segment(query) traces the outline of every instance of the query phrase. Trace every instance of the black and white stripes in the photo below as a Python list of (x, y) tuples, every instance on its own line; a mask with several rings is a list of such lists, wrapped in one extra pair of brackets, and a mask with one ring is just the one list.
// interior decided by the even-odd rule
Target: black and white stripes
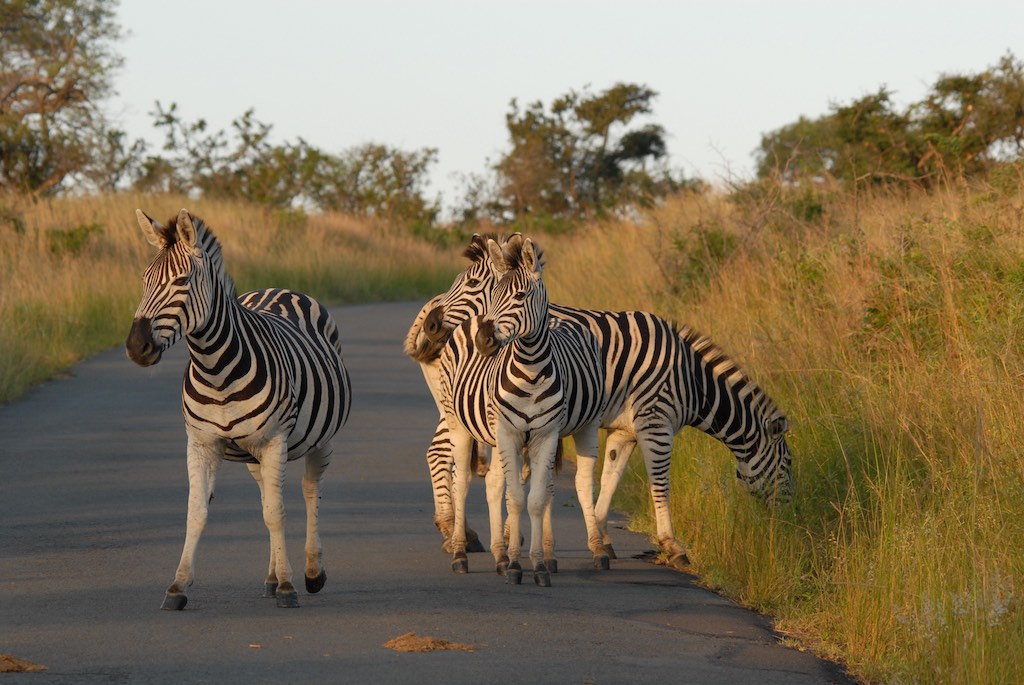
[(144, 275), (145, 291), (125, 346), (129, 357), (144, 367), (158, 362), (163, 352), (184, 336), (191, 354), (183, 382), (182, 405), (188, 439), (188, 463), (190, 487), (186, 542), (176, 576), (166, 595), (164, 608), (181, 609), (186, 602), (184, 588), (192, 582), (194, 553), (205, 522), (219, 462), (224, 459), (245, 461), (261, 488), (265, 520), (271, 537), (271, 559), (266, 588), (277, 596), (280, 606), (298, 605), (284, 543), (281, 489), (286, 461), (306, 457), (303, 490), (307, 506), (306, 585), (311, 593), (319, 590), (324, 581), (317, 521), (318, 484), (331, 455), (330, 441), (349, 416), (351, 390), (342, 358), (337, 327), (327, 310), (307, 295), (281, 289), (260, 290), (237, 298), (234, 283), (225, 270), (220, 244), (203, 222), (183, 210), (165, 227), (138, 211), (138, 220), (148, 240), (160, 250)]

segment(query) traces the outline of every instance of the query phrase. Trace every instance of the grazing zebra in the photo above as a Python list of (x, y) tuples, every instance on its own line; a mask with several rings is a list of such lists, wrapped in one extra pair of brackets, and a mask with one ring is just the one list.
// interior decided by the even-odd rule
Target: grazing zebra
[[(550, 533), (550, 514), (555, 456), (561, 436), (572, 434), (596, 447), (604, 378), (597, 342), (587, 329), (569, 322), (555, 326), (549, 325), (547, 292), (543, 282), (541, 253), (531, 240), (514, 235), (503, 247), (491, 239), (487, 244), (489, 258), (499, 276), (493, 292), (492, 303), (485, 315), (467, 320), (453, 332), (440, 357), (440, 398), (445, 412), (454, 463), (453, 495), (454, 527), (451, 539), (454, 571), (468, 572), (466, 553), (465, 508), (473, 440), (497, 447), (507, 493), (509, 533), (507, 557), (500, 524), (500, 502), (491, 502), (491, 545), (501, 571), (506, 563), (509, 582), (520, 583), (523, 573), (518, 561), (520, 549), (520, 517), (525, 504), (531, 520), (530, 556), (537, 585), (550, 586), (549, 560), (553, 560), (553, 539)], [(524, 457), (530, 468), (530, 490), (528, 500), (521, 479)]]
[[(648, 312), (605, 312), (551, 304), (548, 311), (553, 320), (569, 320), (589, 328), (597, 338), (605, 368), (605, 407), (601, 425), (608, 430), (600, 492), (593, 509), (593, 460), (581, 452), (577, 462), (576, 484), (585, 518), (594, 516), (599, 533), (596, 541), (588, 524), (589, 546), (603, 549), (603, 555), (595, 551), (595, 565), (607, 569), (607, 557), (616, 557), (606, 528), (611, 501), (633, 448), (638, 445), (645, 461), (655, 513), (657, 539), (674, 567), (684, 567), (688, 561), (685, 549), (675, 538), (668, 504), (670, 462), (674, 435), (685, 426), (697, 427), (728, 445), (737, 460), (736, 476), (749, 491), (762, 495), (768, 503), (785, 502), (792, 496), (791, 454), (784, 436), (788, 428), (787, 419), (771, 399), (709, 340), (687, 327), (677, 330), (667, 321)], [(465, 273), (473, 272), (474, 288), (464, 287), (465, 277), (458, 277), (449, 291), (431, 300), (435, 308), (422, 312), (407, 336), (406, 353), (426, 367), (432, 365), (449, 332), (467, 316), (486, 309), (496, 276), (487, 270), (482, 236), (475, 236), (465, 255), (473, 261)], [(435, 442), (428, 453), (432, 472), (441, 473), (450, 461), (444, 442)], [(434, 479), (435, 488), (447, 485), (442, 479)], [(489, 277), (491, 286), (479, 282)]]
[(319, 483), (331, 456), (331, 439), (347, 419), (350, 407), (350, 382), (342, 360), (338, 331), (333, 318), (318, 302), (303, 294), (281, 289), (254, 291), (236, 299), (235, 285), (225, 269), (219, 241), (202, 221), (183, 210), (164, 227), (138, 210), (137, 219), (148, 241), (160, 250), (144, 274), (145, 291), (126, 342), (127, 355), (141, 367), (158, 363), (164, 351), (184, 336), (191, 354), (183, 384), (182, 405), (186, 428), (189, 493), (185, 544), (175, 576), (161, 608), (179, 611), (187, 602), (185, 588), (193, 582), (195, 552), (206, 521), (219, 465), (223, 459), (246, 462), (261, 491), (264, 520), (270, 535), (270, 562), (264, 595), (276, 597), (278, 607), (298, 607), (284, 536), (282, 489), (286, 462), (305, 457), (302, 486), (307, 512), (305, 581), (308, 593), (319, 592), (326, 579), (318, 530)]

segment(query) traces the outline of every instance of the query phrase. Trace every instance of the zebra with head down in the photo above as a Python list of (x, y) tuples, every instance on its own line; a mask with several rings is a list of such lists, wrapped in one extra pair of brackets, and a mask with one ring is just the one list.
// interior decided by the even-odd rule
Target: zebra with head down
[(234, 285), (224, 266), (220, 243), (204, 222), (183, 210), (164, 227), (138, 210), (137, 219), (148, 241), (160, 250), (144, 274), (145, 291), (126, 342), (128, 357), (143, 367), (159, 362), (163, 352), (184, 337), (191, 353), (183, 383), (182, 406), (186, 426), (189, 491), (185, 544), (173, 582), (168, 587), (162, 609), (182, 609), (187, 601), (186, 588), (193, 583), (195, 552), (206, 521), (219, 465), (223, 459), (245, 462), (261, 489), (264, 520), (270, 535), (270, 563), (264, 591), (282, 607), (299, 606), (284, 540), (282, 488), (287, 461), (306, 458), (302, 487), (307, 509), (306, 590), (318, 593), (325, 581), (318, 525), (319, 483), (331, 456), (331, 439), (347, 419), (350, 407), (350, 383), (342, 358), (337, 326), (329, 313), (308, 295), (281, 289), (261, 290), (237, 297)]
[[(675, 538), (669, 507), (669, 472), (674, 435), (686, 426), (694, 426), (727, 444), (736, 458), (736, 475), (743, 486), (771, 503), (788, 501), (792, 494), (791, 453), (785, 438), (789, 421), (771, 398), (712, 342), (689, 327), (678, 329), (662, 318), (644, 311), (610, 312), (550, 304), (551, 320), (572, 321), (589, 328), (598, 340), (605, 369), (603, 427), (608, 430), (599, 496), (595, 507), (593, 497), (593, 473), (596, 459), (577, 449), (577, 490), (588, 527), (589, 542), (597, 566), (607, 568), (607, 558), (616, 556), (606, 529), (611, 501), (633, 448), (638, 445), (645, 461), (655, 513), (657, 539), (674, 566), (681, 567), (688, 561), (684, 547)], [(487, 309), (496, 276), (486, 268), (486, 253), (478, 247), (465, 253), (473, 261), (464, 274), (473, 273), (474, 288), (465, 287), (465, 280), (458, 276), (449, 291), (428, 302), (408, 333), (405, 351), (426, 369), (437, 364), (436, 357), (449, 335), (466, 317)], [(451, 468), (447, 443), (435, 441), (428, 452), (432, 472), (443, 473)], [(470, 247), (482, 245), (486, 239), (475, 235)], [(448, 485), (440, 478), (434, 480), (435, 489)], [(588, 525), (592, 516), (597, 526)]]

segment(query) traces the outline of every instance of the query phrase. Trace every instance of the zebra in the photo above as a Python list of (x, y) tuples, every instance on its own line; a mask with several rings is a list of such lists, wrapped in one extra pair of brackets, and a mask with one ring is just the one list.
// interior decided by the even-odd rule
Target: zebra
[(183, 209), (164, 226), (137, 209), (137, 220), (147, 240), (160, 251), (144, 273), (144, 293), (125, 344), (129, 359), (144, 367), (159, 362), (163, 353), (184, 336), (191, 356), (183, 380), (182, 407), (187, 437), (189, 489), (186, 534), (182, 555), (161, 609), (182, 610), (187, 603), (186, 588), (193, 583), (195, 551), (205, 525), (221, 460), (245, 462), (260, 488), (264, 520), (270, 536), (270, 564), (263, 595), (276, 598), (279, 608), (299, 606), (285, 545), (282, 488), (287, 461), (306, 458), (302, 486), (307, 512), (305, 583), (308, 592), (317, 593), (326, 581), (318, 523), (319, 483), (332, 455), (330, 441), (347, 420), (350, 409), (350, 380), (342, 359), (338, 328), (328, 311), (307, 295), (283, 289), (258, 290), (236, 298), (235, 285), (225, 269), (220, 242), (202, 220)]
[[(509, 532), (507, 548), (501, 531), (500, 502), (491, 501), (491, 546), (500, 572), (507, 572), (508, 583), (521, 583), (519, 520), (525, 503), (531, 520), (530, 556), (537, 585), (550, 586), (550, 567), (554, 558), (550, 521), (554, 461), (561, 437), (572, 434), (596, 447), (604, 378), (597, 343), (590, 331), (571, 322), (549, 326), (547, 292), (542, 279), (542, 252), (531, 240), (517, 235), (500, 247), (493, 239), (487, 242), (488, 256), (498, 275), (489, 309), (483, 316), (470, 318), (454, 331), (440, 356), (440, 399), (445, 413), (454, 464), (453, 493), (454, 527), (450, 541), (455, 572), (469, 572), (466, 554), (465, 507), (473, 440), (496, 447), (505, 481)], [(522, 482), (524, 452), (531, 471), (528, 502)]]
[[(608, 568), (608, 559), (617, 557), (606, 529), (611, 501), (634, 446), (639, 446), (645, 462), (655, 514), (657, 540), (672, 566), (683, 570), (689, 562), (685, 548), (675, 537), (669, 507), (669, 471), (674, 436), (685, 426), (695, 426), (726, 444), (736, 457), (736, 477), (748, 491), (762, 496), (769, 505), (790, 501), (793, 493), (792, 455), (785, 438), (789, 421), (772, 399), (711, 340), (688, 326), (678, 328), (659, 316), (643, 311), (611, 312), (551, 304), (548, 311), (553, 321), (573, 321), (590, 329), (598, 340), (605, 369), (605, 407), (601, 426), (607, 430), (606, 456), (596, 508), (593, 503), (593, 475), (596, 459), (578, 450), (576, 483), (588, 529), (588, 540), (597, 568)], [(478, 247), (465, 252), (472, 262), (465, 273), (474, 272), (474, 288), (463, 287), (464, 279), (456, 278), (451, 289), (428, 302), (407, 336), (405, 352), (425, 366), (430, 366), (450, 333), (466, 315), (486, 310), (496, 276), (483, 268), (484, 259)], [(431, 471), (444, 471), (446, 444), (433, 443), (427, 457), (436, 460)], [(592, 515), (596, 521), (597, 538), (588, 522)], [(471, 243), (478, 246), (486, 239), (478, 234)], [(434, 480), (435, 487), (444, 487), (444, 481)], [(489, 277), (490, 287), (478, 282)]]

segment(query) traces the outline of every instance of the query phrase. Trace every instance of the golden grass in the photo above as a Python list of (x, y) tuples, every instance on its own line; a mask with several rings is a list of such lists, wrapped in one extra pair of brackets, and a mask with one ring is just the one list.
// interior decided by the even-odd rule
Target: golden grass
[(161, 222), (174, 215), (183, 206), (204, 219), (222, 241), (227, 268), (241, 292), (259, 287), (282, 286), (309, 293), (331, 304), (392, 299), (423, 299), (445, 288), (461, 266), (458, 255), (383, 226), (334, 214), (308, 216), (299, 213), (271, 211), (237, 203), (193, 201), (179, 196), (115, 195), (34, 202), (16, 198), (0, 198), (0, 321), (0, 402), (6, 401), (88, 355), (120, 343), (126, 335), (141, 294), (141, 276), (155, 251), (142, 237), (134, 212), (139, 207)]
[[(751, 606), (775, 614), (779, 628), (827, 656), (844, 661), (858, 677), (874, 682), (1024, 683), (1024, 613), (1021, 605), (1024, 575), (1024, 347), (1024, 193), (1019, 182), (1009, 188), (831, 198), (812, 220), (801, 219), (800, 207), (785, 197), (741, 207), (717, 197), (675, 200), (636, 223), (595, 224), (584, 235), (545, 241), (553, 300), (610, 308), (644, 308), (696, 326), (732, 353), (789, 414), (798, 493), (793, 507), (770, 515), (732, 482), (732, 456), (715, 441), (688, 429), (677, 440), (673, 472), (674, 515), (702, 580)], [(653, 533), (642, 467), (636, 459), (618, 503), (635, 511), (634, 526)]]

